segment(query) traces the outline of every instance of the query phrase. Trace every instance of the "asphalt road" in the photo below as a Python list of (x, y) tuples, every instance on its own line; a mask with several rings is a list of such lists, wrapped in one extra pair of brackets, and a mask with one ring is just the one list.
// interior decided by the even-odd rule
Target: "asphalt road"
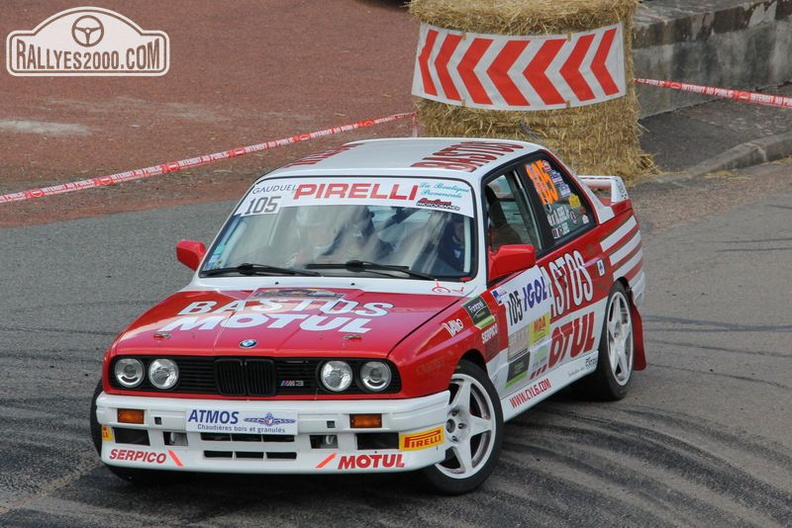
[(566, 395), (553, 398), (507, 424), (503, 454), (493, 477), (475, 494), (454, 498), (425, 497), (412, 487), (409, 477), (196, 477), (177, 485), (135, 489), (102, 468), (89, 439), (88, 408), (105, 348), (128, 321), (187, 281), (190, 272), (175, 261), (173, 247), (179, 238), (210, 240), (230, 208), (230, 203), (207, 204), (0, 230), (2, 279), (0, 418), (4, 438), (0, 446), (0, 526), (305, 526), (309, 525), (428, 526), (792, 526), (792, 414), (790, 284), (790, 252), (792, 248), (792, 163), (788, 161), (694, 182), (651, 183), (637, 187), (632, 193), (643, 227), (649, 288), (644, 320), (650, 368), (636, 375), (629, 397), (614, 404), (591, 404)]

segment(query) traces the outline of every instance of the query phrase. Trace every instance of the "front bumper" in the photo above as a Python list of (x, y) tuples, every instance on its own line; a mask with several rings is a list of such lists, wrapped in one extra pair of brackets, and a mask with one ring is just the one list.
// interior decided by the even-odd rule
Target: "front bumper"
[[(445, 391), (431, 396), (400, 400), (272, 401), (199, 400), (124, 396), (102, 393), (97, 400), (97, 419), (102, 428), (101, 461), (112, 466), (147, 469), (222, 473), (293, 474), (406, 471), (427, 467), (444, 460), (447, 446), (444, 430), (448, 409), (449, 393)], [(374, 429), (352, 429), (350, 422), (350, 414), (381, 414), (383, 427)], [(143, 410), (143, 424), (122, 423), (118, 421), (118, 409)], [(279, 416), (289, 417), (287, 425), (277, 426)], [(256, 417), (245, 419), (245, 426), (239, 417)]]

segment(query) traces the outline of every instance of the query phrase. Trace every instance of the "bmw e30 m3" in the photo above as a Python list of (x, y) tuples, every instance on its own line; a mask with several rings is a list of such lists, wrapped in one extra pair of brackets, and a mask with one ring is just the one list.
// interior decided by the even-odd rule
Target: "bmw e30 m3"
[(119, 335), (105, 355), (102, 377), (92, 403), (92, 436), (103, 461), (117, 476), (141, 481), (166, 471), (266, 474), (308, 474), (412, 471), (438, 492), (452, 494), (472, 491), (492, 473), (501, 446), (504, 423), (572, 383), (585, 395), (602, 401), (623, 398), (635, 371), (646, 367), (640, 313), (645, 290), (641, 236), (625, 186), (619, 177), (575, 175), (548, 150), (528, 142), (487, 139), (403, 138), (353, 142), (289, 164), (258, 179), (235, 208), (208, 250), (198, 241), (179, 241), (177, 258), (196, 272), (186, 287), (147, 311)]

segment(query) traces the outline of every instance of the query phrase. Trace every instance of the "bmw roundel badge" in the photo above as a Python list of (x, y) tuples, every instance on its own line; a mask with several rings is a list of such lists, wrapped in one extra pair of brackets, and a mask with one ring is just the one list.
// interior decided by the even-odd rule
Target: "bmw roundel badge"
[(253, 339), (247, 339), (240, 342), (239, 345), (242, 348), (250, 348), (256, 345), (257, 344), (257, 340)]

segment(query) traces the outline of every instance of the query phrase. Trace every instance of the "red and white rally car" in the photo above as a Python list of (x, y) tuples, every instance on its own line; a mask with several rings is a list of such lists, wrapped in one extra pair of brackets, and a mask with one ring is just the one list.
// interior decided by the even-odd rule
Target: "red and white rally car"
[(353, 142), (291, 163), (260, 178), (240, 201), (208, 251), (201, 242), (180, 241), (177, 258), (196, 272), (187, 287), (150, 309), (122, 333), (107, 351), (92, 408), (92, 433), (103, 462), (117, 475), (133, 480), (162, 474), (156, 470), (263, 474), (399, 472), (416, 470), (438, 492), (461, 493), (474, 489), (491, 474), (500, 449), (505, 422), (574, 382), (592, 398), (612, 400), (624, 397), (634, 369), (645, 368), (640, 314), (645, 289), (641, 237), (624, 184), (619, 177), (576, 177), (549, 151), (526, 142), (485, 139), (405, 138)]

